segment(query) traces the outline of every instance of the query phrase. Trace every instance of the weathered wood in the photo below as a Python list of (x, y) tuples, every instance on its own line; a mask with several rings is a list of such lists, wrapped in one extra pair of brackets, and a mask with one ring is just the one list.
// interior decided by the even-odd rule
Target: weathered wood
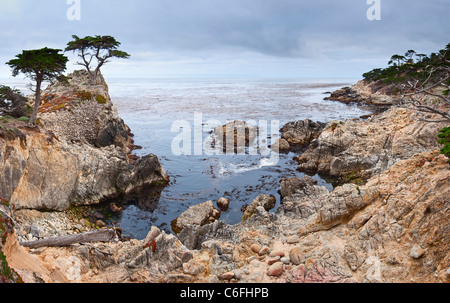
[(25, 242), (18, 243), (22, 246), (31, 248), (50, 247), (68, 246), (69, 245), (78, 243), (101, 242), (108, 242), (117, 241), (117, 236), (114, 230), (108, 229), (103, 229), (80, 234), (63, 236), (45, 239), (35, 241)]

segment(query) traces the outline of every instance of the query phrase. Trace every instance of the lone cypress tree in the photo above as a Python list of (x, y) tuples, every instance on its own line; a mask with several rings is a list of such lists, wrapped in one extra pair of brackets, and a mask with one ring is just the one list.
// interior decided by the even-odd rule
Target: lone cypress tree
[[(88, 36), (81, 38), (75, 35), (71, 37), (75, 40), (68, 42), (65, 52), (70, 51), (79, 52), (78, 56), (82, 59), (82, 62), (77, 62), (77, 64), (85, 67), (91, 79), (91, 85), (96, 85), (96, 81), (101, 67), (106, 63), (109, 62), (108, 59), (113, 57), (127, 59), (131, 56), (123, 51), (117, 50), (121, 43), (111, 36), (100, 36), (98, 35), (94, 37)], [(94, 58), (97, 60), (97, 65), (95, 68), (91, 67), (92, 62)]]
[(36, 82), (35, 97), (35, 103), (32, 116), (28, 123), (32, 126), (35, 126), (39, 107), (40, 105), (41, 99), (40, 95), (42, 82), (52, 80), (58, 77), (65, 71), (68, 58), (62, 54), (58, 53), (63, 50), (46, 48), (39, 49), (37, 50), (25, 50), (20, 54), (16, 55), (17, 59), (13, 59), (6, 63), (8, 65), (13, 69), (12, 74), (14, 77), (21, 73), (22, 73)]

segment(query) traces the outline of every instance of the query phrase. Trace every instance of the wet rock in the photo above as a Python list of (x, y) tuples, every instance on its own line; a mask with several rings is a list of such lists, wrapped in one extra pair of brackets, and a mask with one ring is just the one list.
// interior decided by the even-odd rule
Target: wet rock
[(274, 151), (280, 153), (289, 153), (291, 149), (291, 147), (289, 143), (286, 139), (280, 138), (282, 139), (278, 139), (272, 146), (269, 147)]
[(305, 175), (301, 179), (297, 177), (287, 178), (283, 178), (280, 184), (280, 193), (282, 197), (290, 196), (294, 194), (298, 191), (308, 186), (318, 185), (317, 184), (317, 180), (309, 176)]
[(229, 199), (222, 197), (218, 199), (217, 204), (218, 208), (222, 211), (227, 211), (229, 209), (230, 201)]
[(223, 147), (223, 151), (228, 153), (230, 151), (237, 153), (241, 153), (245, 152), (245, 148), (254, 142), (257, 137), (258, 133), (258, 127), (255, 125), (251, 125), (243, 121), (233, 121), (222, 126), (218, 126), (214, 129), (214, 133), (217, 137), (217, 144), (219, 144)]

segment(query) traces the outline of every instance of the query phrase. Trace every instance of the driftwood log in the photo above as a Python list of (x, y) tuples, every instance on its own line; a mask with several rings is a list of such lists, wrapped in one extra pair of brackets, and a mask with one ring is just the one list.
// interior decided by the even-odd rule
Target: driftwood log
[(118, 239), (115, 231), (111, 229), (103, 229), (80, 234), (63, 236), (45, 239), (27, 242), (20, 242), (19, 244), (22, 246), (31, 248), (50, 247), (55, 247), (66, 246), (74, 244), (86, 243), (93, 242), (108, 242), (117, 241)]

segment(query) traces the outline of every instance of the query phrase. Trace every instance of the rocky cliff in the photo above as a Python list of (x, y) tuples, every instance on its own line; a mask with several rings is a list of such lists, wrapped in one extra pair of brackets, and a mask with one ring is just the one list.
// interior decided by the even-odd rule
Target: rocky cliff
[(68, 83), (57, 82), (51, 85), (43, 92), (38, 128), (31, 129), (25, 125), (16, 125), (13, 135), (0, 138), (0, 196), (10, 201), (17, 209), (64, 210), (73, 205), (95, 204), (109, 197), (127, 193), (144, 186), (163, 183), (169, 180), (156, 155), (149, 155), (136, 161), (131, 152), (135, 147), (132, 140), (130, 131), (119, 116), (116, 109), (109, 96), (107, 85), (103, 79), (94, 87), (89, 86), (87, 76), (84, 72), (78, 71), (68, 76)]

